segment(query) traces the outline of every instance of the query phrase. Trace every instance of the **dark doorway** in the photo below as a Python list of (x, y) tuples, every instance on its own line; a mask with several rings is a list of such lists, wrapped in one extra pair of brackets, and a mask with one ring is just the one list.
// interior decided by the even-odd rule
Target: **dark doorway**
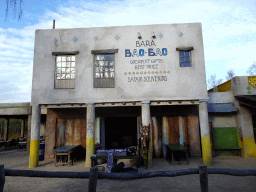
[(136, 146), (137, 144), (137, 117), (106, 117), (105, 120), (105, 128), (106, 134), (105, 132), (106, 144), (106, 149), (123, 149), (130, 146)]

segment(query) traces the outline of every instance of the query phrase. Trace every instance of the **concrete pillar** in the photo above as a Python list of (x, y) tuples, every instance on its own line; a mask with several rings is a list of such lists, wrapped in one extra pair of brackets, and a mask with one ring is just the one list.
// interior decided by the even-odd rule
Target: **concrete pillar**
[(25, 119), (22, 119), (21, 124), (21, 136), (19, 137), (24, 138), (24, 129), (25, 123)]
[(203, 163), (207, 165), (211, 165), (212, 163), (211, 147), (210, 140), (210, 136), (208, 120), (208, 116), (207, 103), (205, 102), (201, 102), (199, 105), (199, 119), (200, 123), (201, 141), (202, 149)]
[(152, 164), (152, 152), (153, 154), (152, 145), (152, 131), (150, 125), (150, 101), (142, 101), (142, 126), (145, 127), (143, 126), (148, 126), (149, 128), (149, 143), (148, 160), (148, 166), (151, 166)]
[(26, 149), (29, 154), (30, 151), (30, 142), (31, 138), (30, 140), (31, 132), (31, 119), (32, 115), (28, 115), (28, 122), (27, 127), (28, 125), (27, 132), (27, 145)]
[(97, 117), (95, 121), (95, 143), (98, 143), (96, 142), (100, 143), (100, 119), (101, 121), (100, 117)]
[(100, 142), (102, 146), (102, 149), (105, 149), (105, 117), (103, 117), (101, 118), (100, 127), (101, 130), (100, 131)]
[(9, 124), (9, 118), (7, 118), (6, 120), (5, 118), (4, 131), (4, 141), (7, 141), (8, 140), (8, 136)]
[(40, 139), (40, 128), (41, 112), (40, 105), (33, 105), (32, 108), (31, 129), (31, 133), (30, 148), (30, 155), (29, 164), (29, 168), (33, 168), (37, 166), (38, 164), (39, 151)]
[(86, 112), (87, 118), (87, 123), (86, 130), (87, 128), (86, 139), (86, 158), (85, 167), (91, 167), (91, 161), (90, 157), (94, 154), (95, 146), (95, 108), (94, 104), (88, 104), (87, 107), (87, 114)]
[(242, 149), (242, 153), (243, 157), (256, 157), (256, 147), (253, 130), (252, 114), (251, 113), (246, 107), (238, 105), (238, 112), (237, 116), (238, 124), (238, 131), (240, 136), (241, 134)]
[[(167, 132), (168, 126), (168, 119), (165, 115), (163, 118), (162, 134), (162, 138), (163, 144), (167, 145), (168, 143), (169, 145), (169, 140)], [(163, 157), (166, 158), (167, 152), (165, 147), (163, 147)]]

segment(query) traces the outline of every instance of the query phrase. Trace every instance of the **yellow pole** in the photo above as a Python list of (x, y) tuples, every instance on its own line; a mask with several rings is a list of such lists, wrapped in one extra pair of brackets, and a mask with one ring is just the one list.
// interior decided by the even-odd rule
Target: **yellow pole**
[(87, 123), (86, 130), (87, 128), (86, 141), (86, 156), (85, 167), (91, 167), (91, 157), (94, 153), (95, 147), (95, 109), (94, 104), (88, 104), (87, 107)]
[(207, 103), (205, 102), (200, 102), (199, 107), (199, 117), (200, 123), (201, 139), (202, 151), (203, 163), (207, 165), (211, 165), (212, 163), (211, 147), (210, 140), (210, 134), (209, 129), (208, 116)]
[(40, 130), (41, 112), (40, 105), (33, 105), (32, 108), (31, 129), (31, 133), (30, 148), (29, 168), (33, 168), (37, 166), (38, 166), (39, 156), (40, 135)]

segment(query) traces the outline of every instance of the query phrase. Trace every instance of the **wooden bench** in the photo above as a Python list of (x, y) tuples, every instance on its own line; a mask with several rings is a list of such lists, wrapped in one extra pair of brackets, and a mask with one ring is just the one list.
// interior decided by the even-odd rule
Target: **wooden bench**
[[(54, 150), (55, 154), (55, 166), (60, 165), (70, 165), (72, 164), (73, 166), (73, 158), (72, 154), (74, 150), (78, 147), (80, 146), (78, 145), (65, 145), (65, 146), (58, 148)], [(66, 161), (63, 160), (65, 157)]]
[(216, 156), (217, 154), (217, 152), (229, 151), (236, 155), (239, 155), (241, 158), (241, 148), (224, 148), (226, 149), (222, 148), (224, 149), (220, 148), (215, 148)]
[(171, 152), (171, 158), (170, 160), (172, 165), (174, 161), (174, 153), (175, 151), (184, 152), (186, 155), (187, 166), (189, 164), (188, 155), (188, 147), (177, 144), (169, 144), (165, 145), (165, 146), (167, 150), (167, 156), (165, 157), (170, 158), (168, 157)]

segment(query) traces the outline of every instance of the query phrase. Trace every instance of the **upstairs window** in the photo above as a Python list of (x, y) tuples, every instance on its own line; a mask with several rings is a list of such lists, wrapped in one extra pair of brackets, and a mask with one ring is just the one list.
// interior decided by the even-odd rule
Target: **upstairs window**
[(56, 64), (55, 83), (55, 88), (75, 88), (75, 76), (76, 72), (75, 68), (76, 62), (76, 56), (74, 55), (60, 55), (56, 56)]
[(179, 51), (180, 65), (180, 67), (191, 67), (191, 51)]
[(91, 53), (94, 54), (94, 59), (93, 63), (94, 69), (93, 75), (94, 73), (94, 88), (114, 88), (115, 86), (115, 53), (119, 52), (118, 51), (118, 49), (110, 49), (106, 50), (92, 50)]
[(195, 49), (192, 47), (180, 47), (175, 49), (177, 50), (175, 51), (179, 51), (179, 63), (180, 67), (191, 67), (191, 51)]

